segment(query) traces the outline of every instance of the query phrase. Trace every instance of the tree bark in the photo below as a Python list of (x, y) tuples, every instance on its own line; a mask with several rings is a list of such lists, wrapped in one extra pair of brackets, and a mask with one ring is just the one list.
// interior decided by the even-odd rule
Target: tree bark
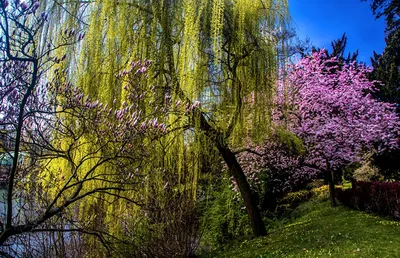
[(335, 175), (333, 170), (328, 171), (329, 175), (328, 173), (329, 190), (330, 194), (331, 207), (336, 207), (337, 205), (336, 199), (335, 196)]
[(232, 175), (236, 181), (238, 185), (240, 192), (245, 204), (246, 208), (251, 224), (254, 236), (261, 236), (268, 235), (264, 224), (259, 210), (253, 194), (251, 190), (250, 186), (244, 173), (233, 152), (228, 148), (223, 146), (219, 143), (217, 143), (217, 147), (227, 165)]
[[(235, 155), (229, 148), (225, 143), (224, 136), (213, 127), (209, 124), (203, 113), (196, 109), (194, 117), (192, 118), (196, 119), (196, 116), (200, 121), (200, 128), (208, 137), (214, 141), (218, 150), (219, 151), (228, 167), (231, 174), (237, 183), (242, 197), (244, 201), (245, 205), (250, 221), (254, 236), (263, 236), (268, 234), (266, 229), (259, 210), (257, 206), (256, 200), (251, 190), (250, 186), (244, 173)], [(181, 92), (180, 95), (184, 95)]]

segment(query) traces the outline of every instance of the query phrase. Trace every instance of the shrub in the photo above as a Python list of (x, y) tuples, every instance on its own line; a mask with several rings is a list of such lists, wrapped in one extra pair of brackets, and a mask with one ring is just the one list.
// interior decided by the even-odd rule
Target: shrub
[(202, 224), (201, 226), (202, 232), (201, 249), (206, 250), (213, 248), (220, 249), (226, 244), (234, 240), (241, 240), (251, 236), (252, 232), (248, 222), (248, 216), (246, 212), (243, 208), (244, 204), (240, 198), (235, 198), (235, 194), (231, 189), (226, 181), (222, 181), (221, 189), (216, 189), (203, 208)]
[(367, 162), (360, 167), (355, 170), (353, 176), (355, 180), (360, 181), (374, 181), (383, 179), (383, 176), (379, 173), (379, 169), (370, 162)]
[(291, 192), (284, 196), (280, 202), (280, 203), (285, 204), (297, 205), (298, 204), (307, 200), (308, 200), (311, 195), (311, 192), (307, 190), (302, 190), (295, 192)]
[(353, 186), (351, 189), (341, 190), (337, 190), (337, 199), (344, 205), (353, 208), (386, 216), (390, 216), (400, 220), (400, 182), (371, 182), (353, 181)]
[(325, 185), (325, 183), (323, 179), (315, 179), (313, 180), (308, 184), (306, 188), (312, 190), (312, 189), (321, 187)]
[(322, 186), (317, 188), (313, 188), (311, 191), (313, 199), (314, 197), (317, 200), (321, 201), (325, 201), (329, 199), (329, 187), (328, 185), (324, 185)]
[(291, 192), (287, 194), (280, 200), (279, 201), (277, 208), (277, 214), (278, 216), (282, 216), (292, 212), (293, 209), (303, 202), (309, 200), (312, 195), (311, 191), (307, 190), (299, 190), (301, 191)]

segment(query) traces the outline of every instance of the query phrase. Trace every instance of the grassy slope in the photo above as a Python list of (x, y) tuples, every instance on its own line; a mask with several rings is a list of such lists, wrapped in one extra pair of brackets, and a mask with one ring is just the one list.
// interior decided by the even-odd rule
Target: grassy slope
[(344, 207), (339, 207), (332, 210), (327, 202), (320, 203), (312, 201), (302, 205), (295, 210), (297, 217), (290, 223), (277, 228), (270, 232), (269, 236), (246, 241), (235, 245), (227, 246), (226, 250), (210, 254), (205, 257), (317, 257), (366, 257), (370, 258), (377, 257), (400, 257), (400, 223), (357, 211), (350, 210)]

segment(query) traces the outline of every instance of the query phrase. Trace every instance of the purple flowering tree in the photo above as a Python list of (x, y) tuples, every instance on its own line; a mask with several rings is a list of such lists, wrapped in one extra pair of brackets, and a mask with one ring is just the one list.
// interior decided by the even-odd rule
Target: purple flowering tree
[(330, 195), (332, 206), (336, 205), (334, 190), (334, 172), (348, 164), (360, 161), (363, 153), (373, 150), (378, 152), (398, 147), (400, 122), (395, 112), (395, 107), (388, 103), (380, 102), (372, 98), (371, 93), (375, 91), (374, 82), (368, 81), (367, 74), (372, 70), (362, 65), (352, 64), (340, 66), (336, 58), (327, 58), (325, 49), (304, 58), (291, 67), (286, 81), (280, 84), (277, 100), (278, 104), (273, 118), (280, 124), (286, 124), (291, 131), (303, 140), (308, 153), (305, 161), (306, 165), (317, 168), (329, 175)]

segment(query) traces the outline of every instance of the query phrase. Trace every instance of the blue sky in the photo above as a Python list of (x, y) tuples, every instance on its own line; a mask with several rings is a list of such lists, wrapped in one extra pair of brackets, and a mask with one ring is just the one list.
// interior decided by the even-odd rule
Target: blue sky
[(348, 38), (348, 42), (346, 52), (359, 50), (359, 60), (370, 64), (370, 58), (373, 54), (374, 49), (378, 53), (382, 53), (385, 45), (384, 38), (384, 32), (385, 24), (382, 18), (376, 20), (371, 11), (369, 2), (361, 2), (361, 0), (289, 0), (290, 13), (292, 17), (293, 24), (300, 38), (303, 39), (308, 36), (316, 47), (331, 49), (330, 42), (340, 37), (345, 31)]

